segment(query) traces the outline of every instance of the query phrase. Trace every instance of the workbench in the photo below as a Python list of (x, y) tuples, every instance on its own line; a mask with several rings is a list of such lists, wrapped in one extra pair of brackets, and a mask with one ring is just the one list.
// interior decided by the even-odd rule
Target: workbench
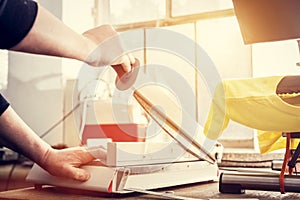
[[(157, 200), (162, 199), (166, 199), (166, 198), (136, 193), (122, 194), (109, 194), (103, 193), (82, 191), (48, 186), (44, 186), (44, 187), (40, 189), (30, 188), (6, 191), (7, 192), (0, 192), (0, 200), (39, 200), (43, 199), (52, 200), (58, 200), (62, 199), (67, 200), (87, 200), (124, 199), (132, 200), (155, 199)], [(300, 199), (300, 194), (294, 193), (280, 194), (280, 192), (258, 191), (247, 190), (245, 194), (223, 194), (219, 193), (218, 188), (218, 182), (207, 182), (205, 183), (201, 183), (175, 187), (156, 190), (157, 192), (172, 191), (177, 195), (202, 199), (257, 199), (261, 200), (290, 199)]]

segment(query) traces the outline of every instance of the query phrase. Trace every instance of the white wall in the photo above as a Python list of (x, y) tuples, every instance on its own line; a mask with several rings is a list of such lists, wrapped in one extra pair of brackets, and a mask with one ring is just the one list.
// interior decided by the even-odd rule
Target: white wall
[[(41, 135), (57, 121), (62, 117), (62, 108), (63, 93), (62, 86), (61, 63), (61, 59), (39, 56), (35, 56), (26, 54), (10, 52), (9, 55), (9, 69), (8, 86), (5, 94), (9, 100), (12, 106), (21, 117), (37, 134)], [(62, 141), (62, 126), (60, 126), (55, 129), (47, 136), (43, 139), (52, 144), (56, 144)]]

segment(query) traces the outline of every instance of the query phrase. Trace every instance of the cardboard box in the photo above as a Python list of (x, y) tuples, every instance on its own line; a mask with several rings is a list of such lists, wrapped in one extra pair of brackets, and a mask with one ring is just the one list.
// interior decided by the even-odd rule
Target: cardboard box
[(102, 138), (111, 138), (113, 142), (144, 142), (146, 137), (146, 132), (148, 120), (145, 115), (141, 108), (137, 105), (133, 104), (116, 103), (109, 100), (96, 100), (94, 101), (89, 101), (86, 106), (86, 116), (84, 129), (81, 137), (83, 144), (87, 144), (87, 140), (91, 139)]

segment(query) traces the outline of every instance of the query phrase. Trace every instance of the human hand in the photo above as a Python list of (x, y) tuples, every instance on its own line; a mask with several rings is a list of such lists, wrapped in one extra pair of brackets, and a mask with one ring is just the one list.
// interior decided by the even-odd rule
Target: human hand
[(116, 66), (121, 65), (124, 71), (127, 72), (131, 71), (132, 66), (135, 62), (135, 58), (130, 54), (124, 54), (124, 50), (123, 50), (119, 36), (112, 26), (108, 25), (103, 25), (89, 30), (82, 34), (87, 40), (90, 47), (91, 51), (85, 61), (87, 63), (93, 66), (103, 66), (107, 65)]
[(43, 161), (38, 164), (52, 175), (62, 177), (68, 178), (80, 181), (84, 181), (89, 180), (90, 174), (85, 170), (79, 167), (90, 162), (97, 158), (101, 160), (106, 160), (106, 150), (103, 148), (97, 147), (99, 148), (93, 148), (90, 152), (90, 150), (84, 147), (72, 147), (68, 148), (59, 150), (51, 148), (48, 150)]

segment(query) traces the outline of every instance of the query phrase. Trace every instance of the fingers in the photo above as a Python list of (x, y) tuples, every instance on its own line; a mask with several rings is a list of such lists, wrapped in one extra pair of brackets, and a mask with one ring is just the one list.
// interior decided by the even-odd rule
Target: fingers
[(90, 153), (94, 158), (99, 159), (103, 161), (106, 161), (107, 150), (102, 146), (96, 146), (94, 147), (89, 147), (86, 149), (88, 153)]
[[(62, 164), (61, 170), (61, 176), (79, 181), (87, 181), (90, 177), (90, 176), (89, 172), (81, 168), (80, 167), (85, 164), (90, 162), (95, 159), (93, 155), (92, 156), (90, 152), (86, 151), (86, 148), (82, 147), (73, 147), (60, 151), (62, 154), (64, 150), (64, 154), (65, 158), (64, 159), (62, 158), (60, 163)], [(103, 151), (101, 155), (101, 157), (106, 157), (103, 155), (107, 154)]]
[(126, 72), (130, 72), (132, 70), (132, 66), (135, 62), (135, 58), (132, 54), (128, 54), (124, 56), (126, 58), (124, 58), (125, 60), (122, 64), (123, 70)]
[(79, 168), (77, 168), (73, 167), (71, 170), (71, 174), (70, 178), (71, 178), (78, 181), (87, 181), (90, 177), (90, 173), (87, 171), (83, 169)]
[(122, 56), (121, 57), (112, 63), (111, 65), (121, 65), (125, 73), (130, 72), (132, 70), (132, 66), (135, 62), (135, 57), (131, 54), (127, 54)]
[(68, 171), (70, 172), (69, 177), (70, 178), (79, 181), (86, 181), (90, 178), (90, 174), (86, 170), (79, 168), (81, 166), (95, 159), (99, 159), (103, 161), (106, 161), (106, 157), (107, 153), (106, 149), (102, 146), (96, 146), (94, 147), (87, 147), (89, 148), (80, 147), (82, 151), (76, 155), (80, 156), (79, 157), (80, 162), (76, 164), (74, 163), (72, 164), (73, 161), (70, 163)]
[(87, 171), (83, 169), (75, 167), (71, 165), (66, 165), (68, 166), (62, 167), (61, 172), (61, 174), (55, 174), (56, 176), (60, 176), (71, 179), (83, 182), (83, 181), (87, 181), (90, 177), (90, 173)]
[(130, 62), (132, 66), (135, 62), (135, 58), (132, 54), (128, 54), (128, 57), (130, 61)]
[(80, 181), (85, 181), (89, 179), (90, 175), (89, 173), (80, 167), (92, 161), (96, 158), (98, 158), (104, 161), (106, 160), (106, 150), (102, 147), (96, 147), (88, 149), (84, 147), (73, 147), (60, 150), (56, 150), (52, 149), (47, 155), (44, 162), (40, 163), (42, 167), (48, 171), (51, 175), (57, 176), (64, 177)]
[(124, 71), (126, 72), (130, 72), (131, 70), (131, 64), (130, 60), (128, 56), (125, 56), (122, 63), (121, 64), (123, 68)]

